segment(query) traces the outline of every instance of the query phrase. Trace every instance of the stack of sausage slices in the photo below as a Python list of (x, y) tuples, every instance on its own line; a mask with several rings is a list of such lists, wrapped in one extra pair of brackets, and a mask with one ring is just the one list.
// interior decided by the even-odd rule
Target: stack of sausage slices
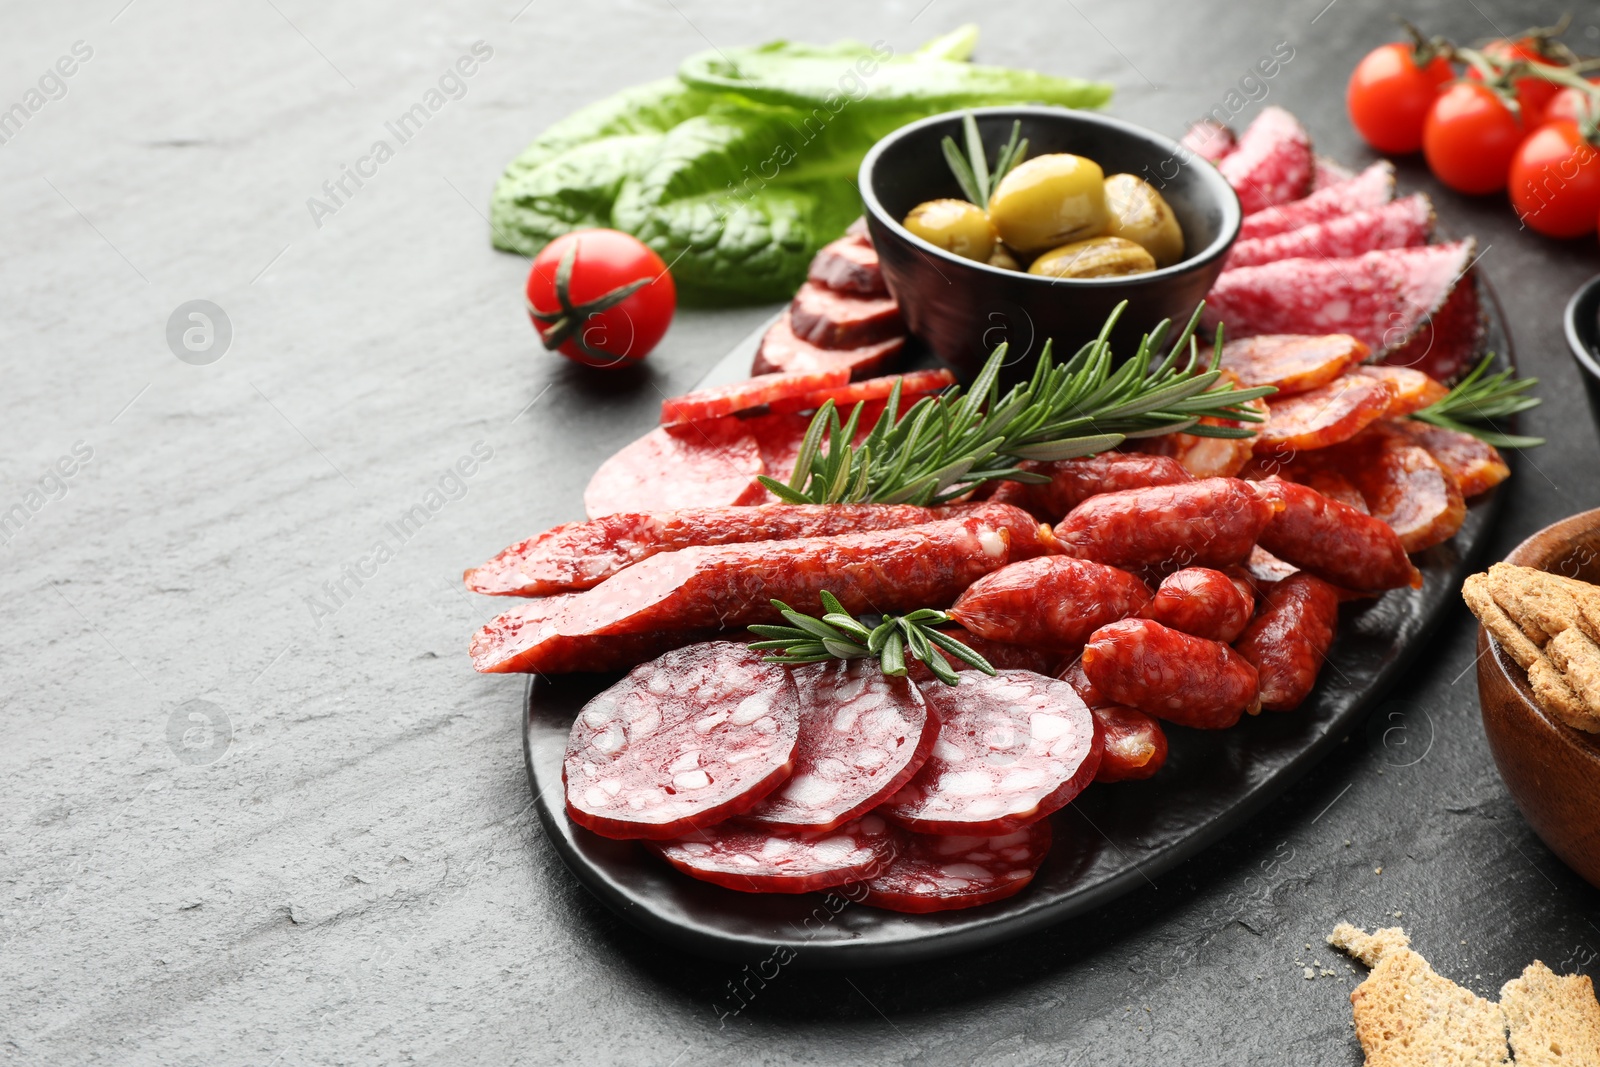
[[(1041, 481), (988, 483), (967, 500), (943, 506), (775, 503), (757, 477), (790, 478), (812, 413), (829, 399), (870, 426), (896, 384), (908, 401), (952, 384), (943, 370), (880, 375), (902, 340), (870, 243), (856, 232), (820, 252), (806, 287), (763, 344), (753, 379), (665, 401), (661, 426), (602, 465), (584, 497), (590, 520), (565, 524), (514, 545), (465, 576), (475, 592), (526, 598), (475, 635), (471, 657), (482, 672), (628, 672), (586, 705), (574, 723), (563, 769), (571, 821), (603, 837), (636, 839), (685, 874), (740, 891), (796, 893), (856, 884), (854, 898), (897, 911), (926, 912), (985, 904), (1022, 890), (1050, 848), (1050, 817), (1090, 784), (1151, 778), (1165, 762), (1168, 729), (1226, 729), (1261, 711), (1292, 711), (1312, 693), (1345, 603), (1421, 584), (1411, 557), (1455, 535), (1469, 499), (1509, 474), (1497, 451), (1475, 438), (1411, 419), (1482, 346), (1473, 286), (1460, 283), (1470, 246), (1423, 245), (1432, 219), (1415, 201), (1392, 201), (1393, 175), (1383, 166), (1352, 176), (1317, 158), (1293, 117), (1270, 108), (1241, 138), (1208, 137), (1220, 169), (1251, 195), (1244, 239), (1213, 294), (1235, 338), (1209, 357), (1243, 386), (1275, 386), (1249, 439), (1161, 436), (1088, 458), (1025, 464)], [(795, 666), (769, 662), (744, 627), (784, 621), (783, 605), (819, 618), (832, 606), (858, 617), (941, 609), (940, 632), (982, 655), (993, 675), (952, 659), (954, 686), (914, 659), (902, 677), (844, 647), (829, 661)]]

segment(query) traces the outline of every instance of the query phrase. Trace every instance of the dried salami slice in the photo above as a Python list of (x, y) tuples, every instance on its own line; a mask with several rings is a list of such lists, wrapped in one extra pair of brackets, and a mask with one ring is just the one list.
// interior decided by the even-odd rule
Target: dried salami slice
[[(902, 403), (898, 410), (903, 413), (917, 399), (926, 394), (940, 391), (956, 383), (955, 375), (944, 369), (929, 369), (894, 375), (872, 378), (783, 398), (772, 402), (770, 406), (773, 412), (813, 411), (831, 398), (840, 411), (842, 419), (846, 419), (856, 403), (888, 399), (897, 383), (901, 386)], [(870, 429), (871, 422), (867, 421), (865, 411), (860, 424)]]
[(1316, 155), (1314, 161), (1312, 188), (1313, 193), (1332, 186), (1344, 183), (1356, 177), (1355, 172), (1326, 156)]
[[(1223, 438), (1179, 432), (1142, 439), (1135, 444), (1147, 454), (1173, 459), (1192, 479), (1236, 476), (1250, 461), (1253, 453), (1253, 438)], [(1246, 423), (1241, 420), (1220, 420), (1209, 416), (1201, 419), (1201, 424), (1243, 426), (1255, 431), (1262, 423)], [(1257, 399), (1243, 405), (1266, 417), (1267, 408), (1263, 400)]]
[(1155, 594), (1139, 614), (1185, 633), (1227, 643), (1235, 639), (1250, 621), (1254, 607), (1254, 594), (1249, 585), (1215, 569), (1192, 567), (1178, 570), (1162, 580)]
[(1480, 359), (1485, 347), (1486, 323), (1473, 274), (1469, 271), (1439, 310), (1427, 319), (1413, 338), (1383, 358), (1385, 364), (1412, 368), (1426, 373), (1439, 381), (1451, 381)]
[(1030, 882), (1047, 856), (1052, 838), (1049, 821), (1042, 820), (1009, 833), (995, 836), (952, 836), (906, 833), (897, 835), (894, 859), (879, 875), (864, 883), (864, 903), (887, 910), (917, 914), (966, 908), (994, 902), (1016, 894)]
[(904, 678), (885, 677), (876, 659), (813, 664), (793, 671), (802, 706), (799, 737), (792, 776), (743, 818), (766, 829), (828, 831), (872, 809), (911, 779), (932, 752), (939, 728), (917, 686)]
[(1181, 146), (1203, 159), (1215, 164), (1235, 150), (1237, 146), (1237, 136), (1230, 127), (1209, 119), (1203, 119), (1190, 125), (1180, 140)]
[(1269, 263), (1282, 259), (1302, 257), (1346, 258), (1376, 250), (1411, 247), (1426, 244), (1433, 233), (1435, 218), (1431, 202), (1425, 194), (1418, 193), (1377, 207), (1313, 223), (1275, 235), (1236, 242), (1225, 261), (1225, 269)]
[(1168, 751), (1168, 742), (1163, 729), (1156, 719), (1134, 708), (1118, 705), (1090, 708), (1102, 736), (1104, 752), (1101, 763), (1094, 780), (1099, 783), (1146, 779), (1154, 775), (1164, 764)]
[(723, 420), (678, 427), (659, 427), (620, 450), (601, 465), (590, 480), (584, 494), (585, 510), (590, 519), (619, 512), (660, 511), (697, 507), (759, 503), (766, 491), (756, 477), (765, 471), (758, 442), (736, 418)]
[(948, 613), (972, 633), (994, 640), (1064, 651), (1077, 649), (1101, 625), (1138, 613), (1149, 603), (1150, 593), (1141, 580), (1121, 569), (1070, 556), (1052, 555), (1010, 564), (979, 579), (958, 598)]
[(898, 529), (747, 544), (698, 546), (648, 557), (590, 590), (564, 595), (559, 609), (535, 625), (515, 626), (516, 611), (487, 623), (473, 643), (474, 667), (482, 672), (550, 672), (591, 668), (576, 665), (571, 649), (618, 635), (689, 631), (782, 621), (770, 600), (781, 599), (803, 612), (820, 613), (819, 592), (829, 590), (853, 613), (902, 611), (949, 603), (980, 576), (1006, 564), (1013, 547), (1040, 529), (1021, 509), (983, 503), (959, 518)]
[(768, 405), (786, 398), (807, 395), (816, 391), (844, 385), (850, 378), (845, 368), (834, 367), (806, 371), (760, 375), (746, 380), (694, 391), (662, 401), (661, 422), (665, 425), (705, 422)]
[(825, 349), (797, 336), (792, 325), (791, 311), (786, 309), (782, 316), (764, 335), (752, 365), (752, 375), (786, 372), (809, 372), (821, 370), (845, 369), (848, 377), (865, 378), (886, 371), (901, 353), (905, 343), (903, 335), (858, 347), (842, 349)]
[[(1242, 221), (1239, 242), (1257, 240), (1342, 216), (1378, 207), (1394, 199), (1395, 173), (1393, 164), (1385, 160), (1371, 165), (1358, 175), (1345, 178), (1333, 184), (1320, 186), (1309, 196), (1286, 204), (1273, 206), (1245, 217)], [(1318, 174), (1326, 173), (1319, 165)]]
[(812, 260), (808, 274), (808, 281), (830, 290), (864, 296), (883, 296), (888, 294), (878, 255), (870, 242), (863, 237), (845, 236), (824, 246)]
[(518, 650), (535, 645), (540, 651), (539, 670), (549, 673), (624, 671), (664, 653), (715, 636), (716, 627), (649, 631), (614, 635), (581, 634), (561, 635), (558, 626), (562, 613), (577, 594), (561, 594), (533, 599), (497, 616), (475, 634), (468, 649), (476, 670), (498, 674), (535, 668), (519, 666)]
[[(756, 440), (766, 474), (786, 484), (791, 476), (811, 420), (810, 416), (798, 414), (765, 414), (750, 416), (741, 420), (747, 430)], [(773, 502), (777, 499), (769, 493), (762, 502)]]
[(1495, 447), (1470, 434), (1409, 419), (1403, 419), (1386, 424), (1425, 449), (1456, 482), (1464, 498), (1470, 498), (1488, 490), (1510, 476), (1509, 466)]
[(1192, 481), (1193, 477), (1180, 462), (1168, 455), (1108, 452), (1088, 457), (1059, 461), (1025, 461), (1021, 469), (1050, 478), (1044, 485), (1003, 480), (989, 499), (1022, 507), (1042, 521), (1055, 523), (1089, 497), (1101, 493)]
[(1343, 375), (1349, 368), (1363, 362), (1371, 352), (1368, 346), (1348, 334), (1302, 335), (1293, 334), (1265, 334), (1224, 343), (1219, 366), (1232, 372), (1244, 387), (1271, 386), (1278, 390), (1277, 399), (1326, 385)]
[(1394, 398), (1394, 386), (1388, 379), (1356, 375), (1345, 375), (1326, 385), (1280, 399), (1268, 398), (1269, 418), (1254, 441), (1256, 455), (1283, 456), (1326, 447), (1349, 439), (1385, 414)]
[(785, 667), (764, 663), (760, 653), (732, 642), (709, 642), (671, 652), (637, 668), (588, 703), (573, 724), (563, 768), (568, 813), (574, 822), (604, 837), (668, 840), (750, 810), (790, 775), (798, 733), (799, 699), (795, 684)]
[(1287, 578), (1268, 592), (1262, 610), (1236, 644), (1238, 653), (1256, 668), (1262, 708), (1274, 711), (1288, 711), (1298, 707), (1311, 692), (1336, 630), (1339, 596), (1332, 586), (1314, 576), (1301, 573)]
[(1386, 354), (1406, 344), (1439, 311), (1462, 278), (1476, 251), (1471, 238), (1454, 243), (1370, 252), (1360, 256), (1334, 260), (1300, 258), (1224, 271), (1208, 295), (1203, 321), (1208, 330), (1225, 321), (1230, 336), (1243, 337), (1266, 333), (1349, 333), (1367, 344), (1375, 353)]
[[(812, 421), (812, 415), (795, 413), (777, 413), (751, 416), (742, 419), (747, 429), (756, 438), (767, 474), (786, 484), (790, 481), (807, 431)], [(855, 443), (859, 445), (871, 431), (885, 406), (881, 402), (868, 401), (859, 420)], [(777, 503), (780, 499), (769, 492), (757, 503)]]
[(1372, 426), (1327, 457), (1358, 487), (1366, 501), (1371, 515), (1392, 527), (1408, 553), (1418, 552), (1451, 538), (1461, 526), (1467, 509), (1456, 479), (1422, 446), (1414, 443), (1410, 437), (1382, 423)]
[(488, 595), (542, 596), (591, 588), (623, 569), (657, 554), (699, 545), (749, 543), (906, 527), (949, 518), (971, 510), (970, 504), (931, 509), (910, 505), (842, 504), (828, 505), (777, 505), (697, 508), (666, 512), (618, 513), (583, 522), (566, 523), (512, 546), (464, 576), (469, 590)]
[(802, 285), (791, 303), (789, 312), (792, 329), (796, 337), (825, 349), (851, 349), (903, 336), (905, 330), (897, 302), (890, 296), (863, 297), (834, 291), (807, 281)]
[(885, 870), (892, 856), (897, 835), (883, 818), (870, 814), (826, 831), (797, 832), (741, 823), (724, 823), (654, 847), (669, 864), (691, 877), (742, 892), (801, 894), (861, 881)]
[(1387, 365), (1359, 367), (1355, 373), (1388, 381), (1394, 388), (1394, 395), (1384, 414), (1386, 418), (1397, 419), (1415, 412), (1434, 403), (1448, 394), (1449, 388), (1423, 372), (1411, 368)]
[(1065, 554), (1118, 567), (1195, 565), (1219, 567), (1244, 561), (1273, 512), (1273, 505), (1258, 494), (1248, 482), (1231, 478), (1211, 478), (1180, 484), (1096, 495), (1078, 506), (1054, 530)]
[(1290, 112), (1275, 106), (1268, 106), (1262, 110), (1240, 137), (1236, 149), (1218, 161), (1218, 168), (1238, 194), (1242, 209), (1247, 215), (1271, 206), (1294, 201), (1307, 195), (1312, 181), (1313, 163), (1310, 136)]
[(1400, 539), (1386, 523), (1304, 485), (1275, 480), (1261, 483), (1262, 490), (1285, 502), (1261, 534), (1260, 545), (1274, 555), (1335, 585), (1362, 592), (1380, 592), (1391, 588), (1420, 587), (1421, 575), (1411, 563)]
[(1031, 672), (1010, 670), (991, 676), (967, 671), (959, 686), (928, 686), (927, 696), (943, 722), (932, 755), (906, 786), (879, 810), (897, 823), (917, 832), (947, 834), (1002, 834), (1036, 822), (1070, 802), (1093, 778), (1101, 757), (1101, 743), (1087, 708), (1069, 684)]
[(1180, 632), (1148, 619), (1125, 619), (1097, 630), (1085, 647), (1082, 659), (1087, 677), (1106, 698), (1181, 725), (1203, 729), (1231, 728), (1245, 712), (1260, 707), (1256, 670), (1228, 645)]

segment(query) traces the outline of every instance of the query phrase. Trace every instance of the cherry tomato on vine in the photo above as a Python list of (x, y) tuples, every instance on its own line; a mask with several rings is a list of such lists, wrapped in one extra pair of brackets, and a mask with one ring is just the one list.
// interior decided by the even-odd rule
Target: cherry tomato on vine
[(1478, 83), (1463, 80), (1447, 88), (1433, 103), (1424, 125), (1423, 150), (1430, 169), (1445, 185), (1467, 194), (1486, 194), (1505, 188), (1511, 161), (1525, 133), (1521, 121), (1492, 89)]
[(1454, 77), (1453, 69), (1443, 57), (1436, 56), (1423, 66), (1417, 66), (1412, 45), (1395, 41), (1373, 50), (1354, 69), (1347, 87), (1347, 109), (1357, 132), (1372, 146), (1382, 152), (1393, 154), (1413, 153), (1422, 147), (1424, 123), (1429, 110), (1443, 85)]
[(1568, 119), (1549, 123), (1529, 135), (1518, 148), (1510, 168), (1509, 193), (1516, 212), (1530, 228), (1552, 237), (1575, 237), (1595, 231), (1600, 211), (1600, 152), (1584, 139), (1577, 124)]
[[(1543, 122), (1545, 108), (1561, 87), (1554, 83), (1533, 77), (1525, 77), (1516, 79), (1514, 87), (1525, 127), (1531, 131)], [(1528, 36), (1512, 41), (1503, 39), (1492, 42), (1481, 50), (1489, 58), (1505, 63), (1521, 60), (1534, 64), (1549, 66), (1561, 65), (1542, 54), (1538, 41)], [(1476, 69), (1468, 71), (1468, 76), (1476, 80), (1482, 78)]]
[[(1562, 87), (1550, 100), (1545, 107), (1542, 116), (1542, 124), (1563, 120), (1569, 120), (1581, 124), (1592, 110), (1600, 118), (1600, 114), (1590, 102), (1593, 98), (1589, 94), (1572, 87)], [(1591, 84), (1600, 84), (1600, 79), (1590, 78)]]
[(665, 333), (676, 308), (676, 288), (665, 264), (653, 250), (633, 236), (611, 229), (590, 229), (564, 235), (547, 244), (534, 259), (526, 285), (527, 309), (546, 349), (555, 349), (570, 359), (589, 366), (610, 367), (635, 364), (643, 360)]

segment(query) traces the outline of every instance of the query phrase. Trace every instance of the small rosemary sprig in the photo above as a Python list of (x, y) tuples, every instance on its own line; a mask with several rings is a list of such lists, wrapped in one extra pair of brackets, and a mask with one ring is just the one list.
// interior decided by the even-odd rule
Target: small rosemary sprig
[(1495, 355), (1489, 352), (1466, 377), (1438, 401), (1413, 413), (1409, 417), (1437, 426), (1467, 433), (1497, 447), (1512, 448), (1532, 448), (1546, 443), (1544, 438), (1504, 434), (1482, 424), (1504, 418), (1539, 405), (1542, 400), (1524, 394), (1539, 381), (1535, 378), (1515, 378), (1510, 368), (1485, 377)]
[[(1275, 393), (1273, 387), (1238, 388), (1201, 362), (1194, 334), (1203, 305), (1198, 307), (1166, 357), (1152, 365), (1154, 353), (1162, 347), (1171, 323), (1163, 319), (1129, 360), (1115, 367), (1108, 338), (1125, 306), (1115, 308), (1097, 337), (1064, 363), (1056, 365), (1047, 342), (1031, 380), (1001, 395), (997, 381), (1008, 349), (1003, 343), (995, 350), (968, 392), (957, 387), (919, 400), (900, 417), (898, 384), (878, 420), (858, 448), (853, 443), (863, 408), (859, 403), (844, 423), (830, 400), (819, 409), (805, 435), (791, 480), (786, 484), (762, 475), (759, 480), (784, 502), (802, 504), (853, 502), (943, 504), (986, 482), (1005, 479), (1039, 483), (1047, 479), (1019, 468), (1023, 460), (1061, 460), (1107, 451), (1128, 439), (1184, 431), (1201, 436), (1243, 438), (1255, 432), (1245, 427), (1200, 423), (1202, 417), (1260, 423), (1262, 417), (1242, 404)], [(1221, 350), (1222, 330), (1218, 328), (1215, 350)]]
[(899, 616), (895, 615), (852, 617), (832, 593), (824, 591), (819, 595), (826, 612), (820, 619), (798, 612), (780, 600), (771, 601), (791, 626), (753, 624), (748, 629), (765, 639), (749, 645), (753, 649), (778, 653), (764, 657), (766, 662), (793, 665), (814, 663), (837, 659), (878, 658), (884, 674), (896, 677), (907, 675), (907, 656), (923, 662), (945, 685), (957, 685), (960, 678), (937, 648), (987, 674), (996, 674), (995, 668), (978, 652), (933, 628), (953, 621), (945, 612), (924, 608)]
[(992, 191), (1009, 171), (1027, 155), (1028, 139), (1020, 139), (1020, 120), (1014, 121), (1009, 141), (1001, 148), (992, 171), (988, 166), (986, 154), (974, 116), (968, 111), (962, 118), (966, 149), (965, 156), (952, 136), (943, 137), (942, 146), (947, 163), (968, 200), (979, 207), (986, 208)]

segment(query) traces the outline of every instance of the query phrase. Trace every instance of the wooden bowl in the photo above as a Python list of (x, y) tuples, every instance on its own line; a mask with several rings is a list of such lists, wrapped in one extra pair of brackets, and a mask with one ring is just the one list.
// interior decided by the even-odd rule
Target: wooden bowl
[[(1477, 673), (1483, 722), (1493, 757), (1510, 794), (1535, 832), (1562, 861), (1590, 883), (1600, 888), (1600, 736), (1573, 729), (1541, 708), (1534, 698), (1524, 671), (1479, 627)], [(1506, 561), (1590, 582), (1600, 582), (1600, 508), (1573, 516), (1537, 532), (1514, 549)]]

